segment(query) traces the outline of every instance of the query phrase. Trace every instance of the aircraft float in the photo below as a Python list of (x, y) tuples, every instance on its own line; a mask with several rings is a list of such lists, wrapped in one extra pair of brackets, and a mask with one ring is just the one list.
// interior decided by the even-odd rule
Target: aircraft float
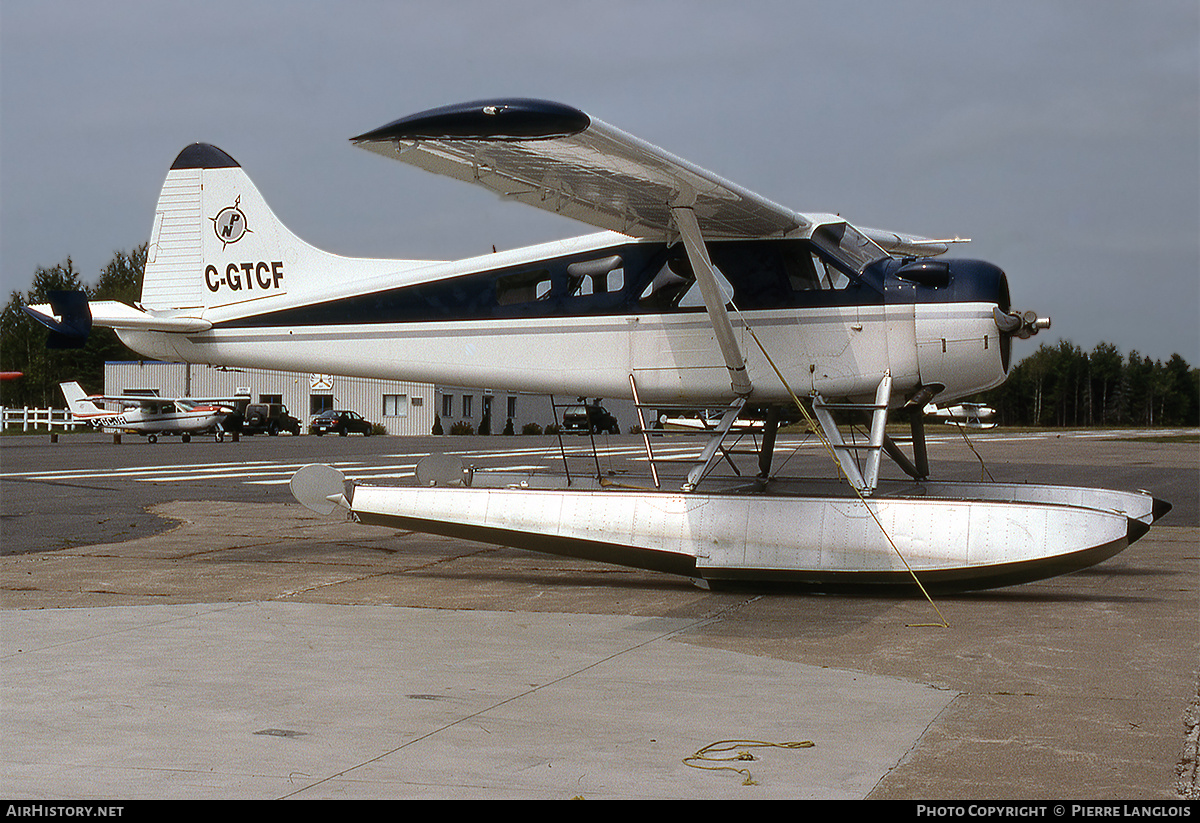
[[(1050, 326), (1037, 312), (1014, 310), (1005, 273), (990, 262), (940, 257), (956, 242), (857, 226), (838, 215), (794, 212), (569, 106), (540, 99), (493, 99), (443, 107), (400, 119), (352, 138), (353, 144), (390, 159), (488, 188), (502, 197), (580, 220), (602, 231), (581, 237), (453, 261), (359, 259), (320, 252), (285, 229), (235, 159), (212, 145), (196, 143), (181, 151), (167, 175), (154, 217), (140, 304), (83, 303), (64, 296), (29, 311), (52, 328), (52, 346), (80, 341), (93, 323), (113, 327), (125, 343), (148, 358), (472, 386), (536, 393), (632, 399), (645, 434), (644, 409), (691, 407), (724, 409), (680, 487), (664, 488), (648, 433), (643, 436), (652, 477), (641, 489), (595, 477), (485, 480), (444, 459), (428, 459), (413, 487), (353, 483), (328, 465), (305, 466), (291, 481), (296, 499), (321, 512), (344, 506), (360, 521), (680, 574), (698, 581), (777, 581), (816, 586), (892, 584), (976, 588), (1022, 582), (1083, 568), (1111, 557), (1142, 535), (1169, 506), (1146, 493), (1025, 484), (943, 482), (931, 478), (920, 411), (929, 403), (949, 404), (1002, 383), (1010, 366), (1012, 342)], [(813, 420), (845, 478), (834, 484), (798, 484), (771, 473), (778, 421), (797, 410)], [(757, 477), (726, 487), (709, 475), (739, 417), (751, 410), (763, 419)], [(885, 431), (889, 411), (913, 406), (911, 459)], [(868, 420), (869, 439), (856, 444), (843, 437), (837, 420), (848, 414)], [(886, 453), (910, 480), (880, 481), (880, 459)]]
[[(189, 442), (192, 435), (212, 433), (218, 442), (223, 441), (224, 433), (221, 424), (237, 405), (248, 401), (249, 397), (221, 398), (168, 398), (146, 395), (87, 395), (78, 382), (63, 382), (60, 386), (74, 420), (89, 424), (105, 432), (129, 432), (147, 437), (149, 443), (156, 443), (159, 435), (180, 435), (184, 442)], [(115, 403), (122, 407), (120, 411), (106, 409), (104, 403)]]

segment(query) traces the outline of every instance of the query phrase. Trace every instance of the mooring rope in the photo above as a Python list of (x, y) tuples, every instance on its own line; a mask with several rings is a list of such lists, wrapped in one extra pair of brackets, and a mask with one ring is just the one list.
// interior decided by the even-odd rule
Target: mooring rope
[[(728, 765), (702, 765), (706, 763), (723, 763), (751, 761), (757, 760), (747, 749), (758, 747), (772, 747), (790, 749), (812, 748), (815, 744), (811, 741), (800, 741), (779, 743), (753, 740), (721, 740), (713, 743), (684, 758), (682, 762), (690, 767), (708, 770), (730, 770), (744, 775), (743, 786), (758, 785), (747, 768)], [(736, 752), (728, 756), (713, 756), (711, 755)]]
[(857, 487), (852, 483), (842, 467), (827, 437), (796, 395), (785, 377), (769, 354), (752, 328), (738, 310), (739, 318), (778, 377), (796, 406), (804, 417), (811, 430), (817, 434), (829, 455), (840, 472), (878, 526), (888, 543), (899, 558), (922, 593), (938, 615), (942, 622), (940, 626), (936, 624), (909, 624), (916, 627), (935, 627), (950, 628), (948, 623), (908, 562), (893, 541), (877, 514)]

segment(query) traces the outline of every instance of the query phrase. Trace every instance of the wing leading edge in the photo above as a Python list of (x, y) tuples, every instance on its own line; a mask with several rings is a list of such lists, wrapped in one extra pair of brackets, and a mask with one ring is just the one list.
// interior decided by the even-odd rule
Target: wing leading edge
[[(549, 101), (519, 98), (475, 101), (420, 112), (351, 138), (355, 145), (426, 170), (486, 187), (504, 197), (566, 216), (597, 227), (635, 237), (673, 238), (678, 236), (672, 208), (692, 208), (705, 239), (741, 239), (806, 236), (817, 224), (846, 222), (834, 215), (801, 214), (784, 207), (567, 105)], [(855, 227), (887, 252), (915, 256), (931, 256), (946, 252), (948, 242), (895, 232)]]

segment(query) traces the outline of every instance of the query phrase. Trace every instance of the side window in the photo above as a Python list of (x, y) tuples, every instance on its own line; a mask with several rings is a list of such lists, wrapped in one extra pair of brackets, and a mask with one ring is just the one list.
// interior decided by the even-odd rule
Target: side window
[(819, 288), (836, 290), (846, 288), (851, 281), (847, 275), (830, 263), (821, 260), (816, 254), (812, 256), (814, 267), (819, 273)]
[(549, 272), (545, 270), (539, 270), (504, 276), (497, 280), (497, 301), (499, 305), (511, 305), (539, 301), (549, 296), (551, 289), (551, 280)]
[(696, 281), (681, 243), (670, 250), (666, 260), (652, 278), (639, 297), (639, 303), (648, 308), (660, 310), (674, 306)]
[(791, 289), (795, 291), (844, 289), (850, 282), (849, 277), (834, 266), (811, 251), (807, 244), (797, 244), (788, 248), (783, 257), (784, 266)]
[(621, 291), (624, 287), (624, 271), (622, 257), (614, 255), (606, 258), (572, 263), (567, 266), (568, 292), (571, 297), (586, 296)]

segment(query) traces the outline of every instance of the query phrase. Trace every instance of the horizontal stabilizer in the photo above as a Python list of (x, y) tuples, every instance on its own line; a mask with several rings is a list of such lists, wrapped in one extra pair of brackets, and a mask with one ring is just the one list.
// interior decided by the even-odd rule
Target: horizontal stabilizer
[(116, 329), (193, 333), (201, 332), (211, 328), (211, 323), (199, 317), (180, 315), (167, 316), (151, 313), (117, 301), (100, 301), (89, 304), (84, 292), (64, 292), (60, 294), (79, 295), (67, 303), (57, 302), (51, 297), (51, 303), (22, 307), (24, 311), (39, 322), (51, 329), (53, 341), (54, 334), (79, 336), (82, 325), (79, 320), (80, 312), (87, 314), (86, 329), (82, 331), (79, 346), (83, 344), (93, 324)]
[(50, 303), (46, 312), (35, 311), (26, 305), (21, 308), (36, 320), (49, 328), (51, 332), (47, 341), (47, 348), (56, 349), (69, 349), (82, 348), (85, 344), (92, 326), (92, 318), (86, 293), (82, 291), (50, 291), (49, 296)]

